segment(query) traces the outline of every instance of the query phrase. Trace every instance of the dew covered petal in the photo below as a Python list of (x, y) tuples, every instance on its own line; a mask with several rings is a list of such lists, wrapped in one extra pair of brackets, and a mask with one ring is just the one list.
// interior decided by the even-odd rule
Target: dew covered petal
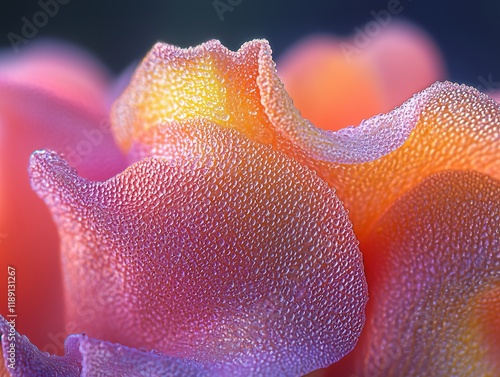
[[(337, 189), (337, 193), (349, 211), (357, 236), (361, 240), (384, 211), (397, 199), (430, 175), (449, 169), (458, 170), (473, 170), (500, 179), (500, 106), (495, 101), (473, 88), (448, 82), (436, 84), (415, 96), (393, 112), (375, 117), (362, 124), (356, 129), (348, 129), (340, 131), (345, 133), (345, 142), (352, 138), (348, 133), (374, 132), (374, 140), (367, 138), (369, 146), (365, 148), (361, 145), (352, 145), (351, 152), (360, 155), (367, 153), (364, 163), (321, 164), (317, 168), (321, 176)], [(376, 158), (371, 160), (370, 155)]]
[(361, 256), (346, 212), (332, 190), (308, 168), (269, 148), (249, 140), (236, 131), (201, 121), (186, 127), (175, 122), (163, 129), (175, 147), (161, 153), (164, 157), (147, 158), (131, 166), (121, 174), (103, 183), (92, 182), (79, 177), (60, 157), (50, 152), (37, 152), (32, 156), (31, 167), (32, 185), (49, 207), (59, 228), (67, 293), (68, 318), (79, 325), (92, 337), (120, 343), (127, 346), (153, 348), (172, 357), (188, 358), (200, 363), (224, 366), (226, 372), (236, 375), (300, 375), (336, 362), (353, 348), (361, 331), (367, 297)]
[[(471, 169), (497, 177), (500, 170), (498, 155), (500, 140), (499, 104), (471, 87), (446, 82), (434, 84), (389, 113), (378, 115), (363, 121), (357, 127), (347, 127), (335, 132), (319, 129), (301, 117), (278, 77), (267, 40), (257, 40), (246, 43), (238, 52), (230, 52), (217, 41), (211, 41), (191, 49), (183, 49), (164, 44), (157, 44), (141, 63), (128, 88), (116, 102), (112, 112), (113, 129), (122, 147), (128, 151), (141, 134), (157, 125), (194, 119), (206, 119), (223, 127), (236, 129), (252, 140), (279, 150), (314, 170), (335, 189), (349, 211), (358, 237), (362, 239), (371, 226), (394, 201), (429, 175), (447, 169)], [(184, 99), (177, 103), (176, 98)]]

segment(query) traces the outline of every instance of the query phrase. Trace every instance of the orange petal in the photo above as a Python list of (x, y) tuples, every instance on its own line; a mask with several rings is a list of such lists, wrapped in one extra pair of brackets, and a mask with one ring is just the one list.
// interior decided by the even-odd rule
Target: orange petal
[(270, 145), (312, 168), (333, 187), (349, 209), (358, 237), (362, 238), (381, 213), (399, 197), (428, 175), (447, 169), (470, 169), (500, 177), (499, 139), (500, 112), (498, 104), (475, 89), (450, 83), (438, 83), (418, 94), (390, 113), (379, 115), (364, 121), (359, 126), (345, 128), (335, 132), (328, 132), (317, 128), (301, 117), (277, 76), (267, 42), (255, 41), (247, 43), (236, 53), (230, 52), (214, 40), (193, 49), (186, 50), (162, 44), (156, 45), (143, 62), (133, 78), (130, 86), (118, 100), (113, 108), (113, 127), (123, 147), (129, 149), (134, 139), (138, 139), (143, 131), (159, 123), (175, 120), (206, 118), (221, 126), (235, 128), (254, 141)]
[(357, 124), (364, 119), (381, 112), (384, 107), (384, 99), (382, 95), (382, 88), (370, 62), (364, 59), (348, 60), (341, 47), (342, 40), (337, 37), (326, 36), (313, 36), (299, 42), (283, 55), (278, 62), (278, 73), (295, 105), (301, 112), (302, 116), (308, 119), (318, 127), (327, 130), (337, 130), (346, 126)]
[(33, 186), (51, 209), (60, 232), (67, 291), (68, 318), (90, 335), (129, 346), (153, 348), (175, 357), (187, 357), (199, 362), (225, 365), (226, 375), (276, 375), (284, 373), (299, 375), (335, 362), (352, 349), (362, 328), (366, 295), (362, 261), (347, 215), (335, 194), (314, 172), (280, 153), (247, 139), (235, 130), (224, 129), (207, 121), (190, 121), (189, 126), (175, 123), (148, 129), (152, 140), (160, 141), (156, 154), (166, 156), (142, 160), (106, 183), (95, 183), (78, 177), (63, 160), (49, 152), (38, 152), (32, 156), (31, 171)]
[(375, 37), (364, 34), (362, 26), (353, 38), (343, 39), (328, 35), (309, 36), (290, 48), (278, 61), (278, 73), (294, 103), (303, 116), (322, 129), (337, 130), (347, 126), (359, 124), (363, 120), (376, 114), (388, 112), (405, 101), (415, 93), (424, 89), (436, 81), (445, 78), (443, 61), (438, 50), (430, 38), (424, 32), (408, 23), (397, 22), (383, 28)]
[(367, 312), (367, 322), (360, 343), (354, 352), (358, 375), (409, 376), (496, 376), (499, 366), (498, 337), (489, 338), (489, 334), (498, 334), (500, 330), (498, 308), (500, 297), (500, 181), (479, 173), (462, 171), (440, 172), (428, 178), (397, 201), (379, 220), (361, 246), (366, 256), (366, 268), (370, 291), (370, 299)]
[[(449, 83), (439, 83), (420, 93), (399, 108), (388, 114), (373, 118), (355, 129), (338, 131), (337, 135), (345, 133), (347, 142), (353, 142), (351, 153), (355, 157), (354, 151), (367, 162), (359, 164), (327, 164), (319, 168), (349, 209), (357, 236), (361, 240), (374, 222), (394, 201), (429, 175), (447, 169), (464, 170), (471, 169), (500, 179), (500, 106), (496, 102), (472, 88)], [(372, 161), (367, 157), (370, 155), (378, 157)], [(364, 146), (363, 136), (367, 141)]]

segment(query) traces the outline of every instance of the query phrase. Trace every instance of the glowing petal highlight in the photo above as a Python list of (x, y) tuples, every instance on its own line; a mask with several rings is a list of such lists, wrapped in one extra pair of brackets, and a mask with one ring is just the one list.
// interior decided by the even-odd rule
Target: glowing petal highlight
[(126, 150), (138, 134), (158, 123), (204, 118), (225, 127), (233, 127), (248, 135), (252, 135), (260, 141), (271, 141), (274, 137), (266, 125), (268, 122), (263, 112), (256, 80), (259, 73), (261, 55), (272, 53), (267, 41), (258, 40), (245, 43), (238, 52), (231, 52), (217, 41), (212, 40), (194, 48), (185, 49), (162, 43), (156, 44), (143, 61), (133, 76), (131, 84), (114, 106), (113, 111), (114, 120), (113, 124), (116, 137), (121, 146)]
[[(78, 177), (65, 162), (53, 153), (39, 152), (33, 155), (31, 165), (32, 185), (51, 209), (60, 232), (67, 291), (68, 318), (93, 337), (119, 342), (127, 346), (153, 348), (173, 357), (186, 357), (205, 364), (222, 365), (230, 375), (300, 375), (335, 362), (352, 349), (363, 326), (366, 289), (361, 258), (346, 212), (332, 190), (310, 170), (282, 154), (247, 139), (237, 131), (220, 127), (209, 122), (193, 121), (188, 128), (173, 122), (154, 135), (161, 140), (162, 135), (176, 145), (183, 145), (184, 152), (161, 152), (166, 158), (150, 158), (138, 162), (116, 177), (104, 183), (94, 183)], [(183, 150), (172, 146), (173, 151)]]

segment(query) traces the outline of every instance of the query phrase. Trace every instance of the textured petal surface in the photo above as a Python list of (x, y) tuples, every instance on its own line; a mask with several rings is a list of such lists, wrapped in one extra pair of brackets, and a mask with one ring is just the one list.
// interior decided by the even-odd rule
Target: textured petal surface
[[(124, 168), (124, 158), (112, 139), (106, 108), (106, 92), (100, 93), (106, 85), (105, 75), (91, 59), (80, 52), (42, 45), (33, 49), (27, 49), (16, 57), (2, 57), (0, 65), (0, 270), (7, 271), (7, 265), (15, 266), (19, 274), (17, 288), (19, 298), (16, 309), (24, 316), (18, 328), (41, 348), (53, 342), (49, 333), (57, 334), (63, 331), (62, 293), (57, 231), (45, 206), (33, 192), (26, 173), (30, 155), (35, 149), (50, 148), (64, 154), (69, 161), (84, 176), (95, 179), (108, 178)], [(6, 289), (2, 287), (0, 299), (7, 303)], [(1, 305), (0, 312), (6, 315), (6, 307)]]
[(301, 111), (302, 115), (318, 127), (328, 130), (337, 130), (346, 126), (359, 124), (362, 120), (379, 113), (385, 113), (400, 105), (415, 93), (444, 78), (443, 60), (431, 39), (419, 29), (409, 24), (395, 22), (385, 28), (375, 37), (361, 40), (360, 35), (354, 38), (343, 39), (328, 35), (317, 35), (308, 37), (294, 45), (280, 57), (277, 64), (278, 73), (295, 105)]
[(251, 135), (259, 141), (271, 142), (274, 138), (261, 104), (257, 82), (257, 77), (261, 68), (260, 57), (272, 53), (267, 41), (257, 40), (244, 44), (238, 52), (231, 52), (214, 39), (195, 48), (184, 49), (163, 43), (157, 43), (143, 61), (133, 76), (131, 84), (114, 106), (114, 131), (118, 141), (127, 150), (135, 137), (143, 131), (160, 123), (200, 118), (205, 118), (222, 126), (235, 128), (247, 135)]
[[(362, 239), (371, 226), (378, 218), (394, 201), (429, 175), (448, 169), (475, 170), (500, 179), (500, 106), (492, 99), (470, 87), (448, 83), (436, 84), (412, 98), (400, 108), (388, 114), (370, 119), (367, 124), (362, 124), (352, 133), (357, 133), (359, 128), (366, 127), (365, 131), (374, 130), (378, 142), (370, 141), (370, 147), (378, 147), (379, 152), (375, 153), (365, 148), (353, 145), (352, 152), (362, 154), (368, 152), (378, 158), (361, 164), (327, 164), (319, 168), (344, 202), (349, 212), (358, 238)], [(380, 157), (379, 151), (393, 151)], [(397, 144), (405, 139), (403, 146), (396, 148)]]
[(453, 171), (439, 173), (430, 177), (397, 201), (377, 223), (361, 247), (366, 251), (367, 276), (370, 286), (370, 302), (368, 306), (367, 323), (358, 348), (354, 351), (358, 376), (496, 376), (499, 369), (498, 334), (500, 330), (498, 316), (498, 305), (500, 298), (500, 181), (479, 173)]
[(145, 159), (130, 167), (123, 173), (104, 183), (94, 183), (78, 177), (63, 160), (48, 151), (33, 154), (31, 166), (32, 185), (49, 206), (59, 227), (62, 245), (69, 319), (77, 324), (91, 336), (121, 343), (127, 346), (153, 348), (174, 357), (188, 357), (199, 362), (226, 365), (230, 374), (249, 375), (298, 375), (329, 365), (344, 356), (355, 344), (364, 322), (364, 309), (367, 297), (361, 257), (346, 213), (333, 191), (308, 168), (265, 146), (252, 142), (234, 130), (221, 128), (208, 122), (193, 122), (188, 128), (173, 123), (158, 132), (176, 145), (177, 157), (164, 151), (167, 158)]
[[(497, 155), (500, 148), (500, 108), (498, 103), (472, 88), (450, 83), (437, 83), (418, 94), (390, 113), (379, 115), (364, 121), (358, 127), (348, 127), (335, 132), (325, 131), (315, 127), (301, 117), (277, 76), (267, 42), (256, 40), (246, 44), (235, 54), (213, 41), (189, 50), (162, 44), (156, 45), (143, 62), (134, 76), (129, 87), (117, 101), (112, 113), (113, 125), (122, 146), (128, 150), (144, 131), (160, 123), (182, 121), (186, 118), (206, 118), (224, 127), (233, 127), (251, 139), (282, 151), (312, 168), (335, 189), (348, 209), (358, 237), (362, 238), (377, 219), (394, 201), (429, 175), (447, 169), (471, 169), (500, 178), (500, 160)], [(198, 77), (207, 77), (206, 83), (202, 80), (195, 86)], [(173, 98), (186, 98), (184, 102), (174, 102)]]
[(97, 340), (84, 336), (79, 340), (79, 349), (82, 355), (82, 377), (113, 377), (118, 376), (122, 377), (151, 376), (192, 377), (217, 376), (217, 373), (213, 371), (201, 364), (188, 360), (177, 359), (154, 352), (143, 351), (108, 342)]

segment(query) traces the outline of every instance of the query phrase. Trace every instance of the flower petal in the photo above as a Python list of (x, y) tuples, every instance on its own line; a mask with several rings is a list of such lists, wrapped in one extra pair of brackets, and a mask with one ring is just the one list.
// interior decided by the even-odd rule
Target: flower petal
[(462, 170), (474, 170), (500, 179), (500, 106), (490, 98), (470, 87), (449, 83), (439, 83), (418, 94), (399, 108), (388, 114), (372, 118), (355, 129), (345, 129), (335, 133), (339, 138), (343, 137), (346, 146), (352, 143), (349, 152), (351, 156), (368, 162), (353, 164), (327, 164), (319, 167), (324, 177), (334, 187), (349, 211), (357, 236), (361, 240), (381, 214), (399, 197), (430, 175), (447, 169)]
[(46, 90), (64, 98), (70, 98), (89, 111), (102, 111), (103, 105), (107, 100), (107, 91), (110, 84), (110, 77), (104, 66), (86, 52), (72, 45), (60, 41), (43, 40), (35, 42), (17, 54), (12, 54), (10, 49), (6, 51), (0, 50), (0, 79)]
[(318, 127), (327, 130), (337, 130), (347, 126), (359, 124), (362, 120), (379, 113), (385, 113), (400, 105), (415, 93), (444, 78), (444, 64), (437, 48), (429, 37), (418, 28), (410, 24), (396, 21), (381, 30), (377, 37), (369, 37), (360, 29), (354, 38), (344, 39), (329, 35), (315, 35), (307, 37), (293, 46), (282, 55), (277, 64), (279, 76), (283, 82), (296, 107), (301, 111), (302, 115)]
[(277, 63), (278, 74), (289, 94), (293, 99), (295, 106), (300, 110), (302, 115), (318, 127), (327, 130), (337, 130), (349, 125), (357, 124), (364, 119), (381, 112), (384, 107), (384, 102), (381, 84), (373, 70), (369, 61), (362, 59), (348, 60), (342, 50), (342, 40), (333, 36), (319, 35), (306, 38), (293, 46), (281, 56)]
[(30, 376), (62, 376), (66, 377), (119, 376), (176, 376), (181, 377), (210, 376), (215, 374), (200, 364), (188, 360), (176, 359), (154, 352), (147, 352), (87, 337), (86, 335), (73, 335), (67, 338), (65, 345), (65, 356), (54, 356), (40, 351), (30, 343), (27, 337), (19, 335), (8, 323), (4, 318), (0, 316), (0, 331), (2, 335), (2, 343), (3, 357), (6, 361), (0, 368), (1, 376), (21, 377)]
[(499, 369), (498, 337), (492, 342), (489, 334), (499, 334), (498, 307), (500, 300), (500, 181), (476, 172), (453, 171), (438, 173), (428, 178), (401, 198), (382, 216), (361, 246), (365, 250), (367, 276), (370, 286), (370, 300), (367, 313), (367, 322), (359, 346), (354, 352), (358, 375), (411, 376), (484, 376), (495, 375)]
[(139, 133), (159, 123), (204, 118), (225, 127), (234, 127), (245, 134), (252, 135), (261, 141), (272, 139), (272, 134), (266, 125), (267, 121), (260, 102), (259, 91), (256, 80), (259, 74), (260, 64), (259, 58), (264, 54), (270, 54), (271, 49), (266, 41), (257, 40), (244, 44), (238, 52), (234, 53), (222, 46), (219, 41), (213, 40), (194, 48), (183, 49), (167, 44), (157, 43), (145, 58), (133, 76), (131, 84), (115, 104), (112, 111), (114, 131), (120, 145), (126, 150)]
[(79, 343), (79, 348), (82, 355), (82, 377), (103, 376), (157, 376), (188, 377), (215, 376), (215, 374), (208, 368), (199, 363), (188, 360), (177, 359), (154, 352), (148, 352), (86, 337), (82, 337)]
[[(112, 112), (113, 128), (126, 151), (142, 133), (158, 124), (200, 118), (207, 119), (223, 127), (231, 127), (241, 132), (250, 139), (282, 151), (298, 161), (311, 167), (334, 188), (350, 212), (358, 237), (362, 238), (384, 210), (398, 198), (428, 175), (447, 169), (471, 169), (498, 177), (500, 166), (497, 156), (500, 145), (500, 111), (497, 103), (473, 88), (449, 83), (438, 83), (418, 94), (390, 113), (379, 115), (364, 121), (358, 127), (348, 127), (335, 132), (328, 132), (317, 128), (301, 117), (276, 74), (270, 48), (266, 41), (255, 40), (246, 44), (236, 53), (230, 52), (214, 40), (192, 49), (183, 49), (158, 43), (144, 60), (134, 76), (129, 87), (117, 101)], [(174, 98), (184, 99), (177, 103)]]
[[(40, 46), (32, 50), (28, 48), (16, 58), (2, 60), (0, 67), (0, 270), (7, 270), (7, 264), (16, 267), (20, 275), (17, 284), (18, 296), (26, 298), (18, 300), (17, 309), (24, 314), (18, 329), (28, 335), (33, 342), (42, 348), (53, 343), (49, 333), (58, 333), (63, 330), (62, 290), (57, 231), (46, 207), (32, 191), (26, 171), (30, 155), (36, 149), (49, 148), (65, 154), (82, 175), (94, 179), (108, 178), (125, 167), (125, 160), (113, 140), (106, 111), (106, 93), (97, 94), (105, 85), (104, 75), (91, 61), (80, 53), (64, 52), (62, 48)], [(3, 287), (0, 298), (7, 300), (7, 290)], [(6, 307), (2, 305), (0, 312), (6, 314)]]
[(31, 165), (32, 185), (49, 206), (59, 227), (66, 283), (69, 319), (94, 337), (119, 342), (128, 346), (154, 348), (173, 357), (187, 357), (198, 362), (225, 365), (230, 375), (298, 375), (332, 364), (352, 349), (362, 328), (367, 297), (361, 257), (346, 212), (332, 190), (310, 170), (280, 153), (250, 141), (235, 130), (221, 128), (209, 122), (196, 123), (187, 128), (173, 123), (163, 130), (184, 144), (197, 140), (205, 140), (201, 147), (190, 149), (191, 157), (145, 159), (130, 167), (123, 173), (104, 183), (94, 183), (78, 177), (61, 158), (48, 151), (33, 154)]

